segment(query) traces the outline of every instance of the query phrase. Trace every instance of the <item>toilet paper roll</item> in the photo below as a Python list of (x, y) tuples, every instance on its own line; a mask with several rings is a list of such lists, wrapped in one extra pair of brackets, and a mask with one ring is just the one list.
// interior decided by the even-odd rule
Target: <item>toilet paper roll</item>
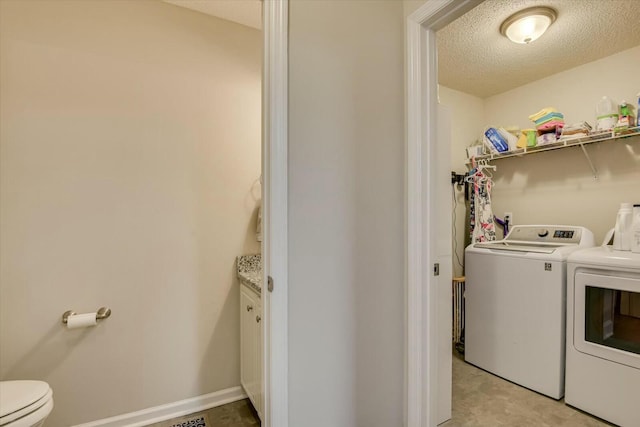
[(69, 316), (67, 323), (67, 329), (74, 329), (93, 326), (97, 325), (97, 313), (92, 313), (77, 314)]

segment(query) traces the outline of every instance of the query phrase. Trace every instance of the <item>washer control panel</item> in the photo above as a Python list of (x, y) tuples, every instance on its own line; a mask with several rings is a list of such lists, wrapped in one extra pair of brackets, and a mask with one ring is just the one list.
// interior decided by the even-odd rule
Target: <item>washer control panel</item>
[(582, 227), (570, 226), (528, 225), (515, 225), (504, 241), (519, 242), (543, 242), (556, 244), (560, 243), (565, 244), (580, 244), (582, 236)]

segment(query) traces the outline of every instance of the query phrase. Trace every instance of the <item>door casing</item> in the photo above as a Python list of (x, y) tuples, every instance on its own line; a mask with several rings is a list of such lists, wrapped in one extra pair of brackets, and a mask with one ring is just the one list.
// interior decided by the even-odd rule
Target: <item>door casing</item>
[(264, 427), (288, 427), (288, 266), (288, 138), (288, 0), (263, 0), (263, 102), (262, 114), (263, 120), (262, 157), (263, 182), (263, 283), (267, 285), (269, 276), (274, 280), (273, 292), (263, 289), (263, 335), (264, 339), (263, 364)]
[(407, 114), (406, 145), (406, 249), (407, 253), (406, 276), (406, 366), (405, 370), (406, 398), (406, 426), (411, 427), (433, 427), (437, 425), (438, 389), (438, 339), (448, 326), (438, 323), (438, 286), (450, 286), (450, 277), (434, 276), (434, 265), (440, 262), (451, 264), (451, 258), (446, 259), (443, 255), (443, 246), (438, 240), (439, 217), (438, 204), (442, 202), (442, 177), (438, 176), (437, 135), (438, 87), (436, 37), (435, 32), (479, 4), (478, 0), (426, 0), (424, 4), (406, 19), (406, 110)]

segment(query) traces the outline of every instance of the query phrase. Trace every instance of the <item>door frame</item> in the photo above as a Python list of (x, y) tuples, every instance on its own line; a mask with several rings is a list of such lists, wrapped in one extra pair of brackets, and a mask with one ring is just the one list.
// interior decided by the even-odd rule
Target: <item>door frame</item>
[(264, 347), (263, 370), (264, 376), (262, 381), (264, 401), (263, 426), (268, 427), (288, 427), (288, 228), (288, 0), (263, 0), (263, 69), (262, 124), (263, 216), (263, 283), (267, 285), (269, 277), (273, 278), (274, 285), (272, 293), (263, 287), (263, 327)]
[(438, 350), (437, 293), (437, 281), (433, 268), (438, 261), (437, 242), (438, 219), (437, 214), (437, 131), (438, 83), (436, 37), (435, 32), (479, 4), (478, 0), (425, 0), (424, 4), (406, 19), (406, 110), (407, 114), (406, 143), (406, 248), (407, 252), (406, 273), (406, 363), (405, 371), (406, 397), (406, 427), (436, 427)]

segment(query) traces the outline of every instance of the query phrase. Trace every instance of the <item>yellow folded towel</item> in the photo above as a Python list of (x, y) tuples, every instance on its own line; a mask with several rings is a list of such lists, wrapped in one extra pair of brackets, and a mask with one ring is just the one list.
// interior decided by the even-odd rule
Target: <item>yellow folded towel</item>
[(550, 113), (557, 112), (559, 112), (553, 107), (547, 107), (534, 114), (529, 116), (529, 119), (534, 122), (537, 120)]

